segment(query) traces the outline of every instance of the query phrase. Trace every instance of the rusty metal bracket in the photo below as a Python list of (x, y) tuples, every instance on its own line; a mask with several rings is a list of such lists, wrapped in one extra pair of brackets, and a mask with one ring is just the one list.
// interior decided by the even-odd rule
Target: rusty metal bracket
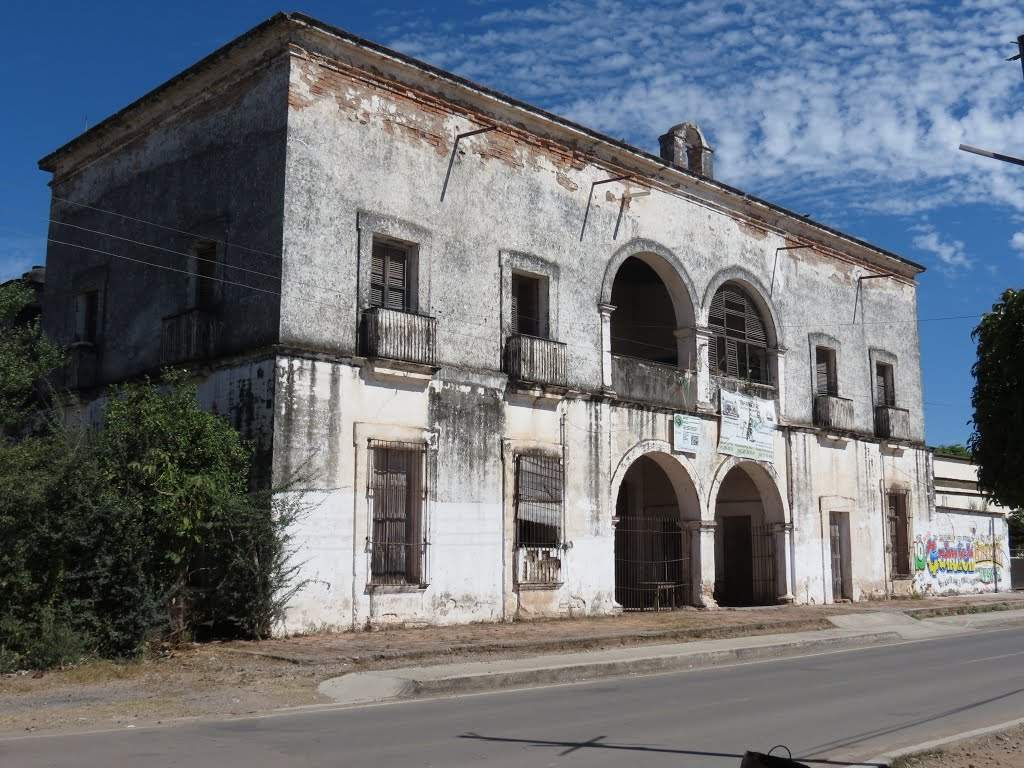
[(813, 249), (813, 246), (805, 245), (798, 245), (794, 246), (784, 246), (776, 249), (769, 291), (769, 296), (773, 297), (774, 283), (779, 253), (781, 251), (786, 251), (800, 249)]
[(457, 134), (455, 138), (440, 197), (441, 202), (444, 201), (454, 163), (458, 150), (459, 144), (462, 139), (489, 132), (497, 129), (497, 126), (489, 126)]
[(627, 180), (633, 178), (629, 174), (597, 181), (592, 183), (588, 197), (585, 213), (580, 235), (580, 241), (582, 242), (586, 226), (589, 216), (594, 189), (600, 185)]
[(857, 286), (855, 296), (855, 303), (852, 323), (856, 323), (857, 311), (857, 305), (862, 296), (862, 281), (876, 279), (894, 277), (890, 274), (879, 274), (875, 275), (862, 275), (857, 278)]

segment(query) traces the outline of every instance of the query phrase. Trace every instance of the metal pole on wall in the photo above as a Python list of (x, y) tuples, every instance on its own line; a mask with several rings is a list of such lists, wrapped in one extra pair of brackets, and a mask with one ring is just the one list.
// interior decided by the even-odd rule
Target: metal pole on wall
[(993, 567), (994, 581), (994, 592), (999, 593), (998, 557), (996, 547), (995, 522), (995, 518), (990, 518), (990, 533), (992, 550), (991, 555)]

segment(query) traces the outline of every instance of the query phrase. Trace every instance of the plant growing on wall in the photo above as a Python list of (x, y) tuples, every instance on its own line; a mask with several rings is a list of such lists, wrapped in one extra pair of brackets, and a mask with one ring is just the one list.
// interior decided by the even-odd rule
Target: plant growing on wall
[(975, 381), (972, 397), (974, 430), (969, 441), (969, 449), (979, 468), (979, 486), (998, 503), (1016, 510), (1017, 518), (1024, 507), (1024, 400), (1021, 394), (1024, 390), (1024, 291), (1008, 289), (984, 316), (972, 334), (977, 343), (977, 357), (972, 369)]

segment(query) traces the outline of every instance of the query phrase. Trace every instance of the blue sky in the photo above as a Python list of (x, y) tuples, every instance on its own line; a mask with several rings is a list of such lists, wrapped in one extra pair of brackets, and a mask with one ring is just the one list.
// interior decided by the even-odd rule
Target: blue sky
[(1019, 287), (1024, 271), (1024, 169), (957, 152), (961, 141), (1024, 156), (1024, 84), (1019, 66), (1002, 61), (1015, 52), (1008, 43), (1024, 31), (1024, 4), (999, 0), (941, 3), (850, 0), (695, 2), (507, 2), (480, 0), (432, 4), (311, 2), (290, 9), (263, 2), (9, 2), (4, 13), (8, 33), (0, 66), (5, 112), (0, 131), (0, 281), (44, 261), (48, 199), (47, 176), (35, 168), (40, 157), (278, 10), (300, 10), (655, 152), (659, 133), (680, 120), (698, 120), (715, 148), (718, 178), (921, 262), (930, 268), (920, 281), (919, 306), (928, 441), (933, 444), (963, 441), (969, 433), (973, 319), (935, 319), (981, 315), (1006, 287)]

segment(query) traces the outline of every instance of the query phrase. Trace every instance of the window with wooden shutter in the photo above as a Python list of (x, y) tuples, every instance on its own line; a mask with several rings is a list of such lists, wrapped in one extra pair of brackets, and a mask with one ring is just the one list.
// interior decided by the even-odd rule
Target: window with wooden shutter
[(373, 242), (369, 300), (371, 305), (403, 311), (408, 311), (411, 307), (409, 284), (409, 253), (407, 249), (387, 243)]
[(770, 383), (767, 349), (768, 339), (765, 325), (752, 299), (741, 289), (732, 285), (725, 285), (718, 290), (712, 300), (709, 315), (709, 327), (714, 337), (713, 343), (709, 345), (709, 364), (712, 374), (748, 379), (760, 383)]
[(423, 534), (423, 513), (425, 493), (424, 474), (426, 448), (422, 444), (378, 441), (370, 441), (368, 489), (372, 512), (372, 526), (369, 543), (371, 583), (382, 585), (418, 585), (422, 583), (425, 542)]
[(517, 273), (513, 273), (511, 289), (511, 328), (513, 333), (535, 336), (546, 336), (547, 317), (542, 317), (543, 312), (541, 299), (542, 279), (534, 276)]
[(815, 364), (816, 394), (834, 396), (838, 395), (836, 356), (835, 350), (828, 347), (816, 346)]
[(895, 406), (895, 399), (893, 366), (887, 363), (877, 363), (875, 372), (876, 394), (876, 405), (888, 406), (891, 407)]
[(93, 343), (97, 340), (99, 328), (99, 290), (88, 290), (79, 294), (76, 303), (76, 341)]
[(205, 241), (196, 244), (193, 249), (195, 268), (193, 302), (193, 307), (201, 309), (210, 309), (220, 302), (222, 294), (221, 272), (217, 244), (210, 241)]

